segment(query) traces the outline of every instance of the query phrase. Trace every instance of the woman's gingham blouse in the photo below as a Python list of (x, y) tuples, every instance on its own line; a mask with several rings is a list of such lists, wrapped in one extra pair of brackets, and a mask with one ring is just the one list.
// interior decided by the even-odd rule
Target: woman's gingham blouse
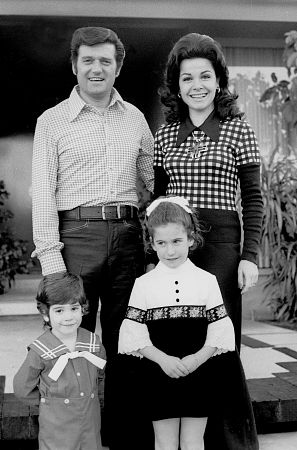
[[(247, 122), (238, 118), (222, 121), (210, 116), (206, 121), (213, 123), (216, 119), (219, 128), (216, 139), (213, 133), (207, 133), (203, 131), (203, 127), (197, 128), (192, 125), (192, 132), (179, 144), (179, 132), (184, 123), (176, 122), (162, 126), (156, 133), (155, 143), (154, 167), (164, 167), (170, 180), (166, 191), (167, 195), (185, 196), (193, 207), (236, 211), (236, 195), (238, 184), (238, 167), (249, 164), (259, 165), (260, 161), (258, 145), (253, 131)], [(197, 151), (195, 155), (195, 143)]]

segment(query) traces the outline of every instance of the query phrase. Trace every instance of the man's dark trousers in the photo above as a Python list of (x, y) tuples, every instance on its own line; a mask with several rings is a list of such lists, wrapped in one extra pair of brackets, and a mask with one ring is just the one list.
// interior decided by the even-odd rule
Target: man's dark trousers
[[(116, 394), (116, 385), (120, 385), (125, 389), (124, 385), (118, 382), (121, 375), (117, 370), (117, 365), (111, 364), (117, 354), (119, 329), (125, 314), (135, 279), (144, 273), (144, 253), (142, 231), (141, 225), (137, 217), (132, 219), (100, 220), (81, 219), (70, 220), (60, 217), (60, 234), (64, 247), (62, 254), (68, 271), (80, 275), (83, 279), (85, 291), (89, 302), (89, 314), (84, 316), (81, 326), (93, 332), (95, 332), (99, 298), (101, 303), (100, 318), (102, 333), (102, 342), (107, 352), (107, 361), (105, 385), (105, 406), (102, 413), (102, 440), (113, 450), (117, 450), (125, 448), (136, 449), (140, 442), (133, 444), (133, 434), (130, 427), (133, 422), (133, 416), (139, 418), (139, 413), (131, 403), (131, 397), (128, 392), (120, 392), (121, 400)], [(142, 435), (143, 440), (147, 439), (145, 431)], [(110, 444), (110, 435), (113, 439)], [(124, 443), (129, 447), (123, 447)]]

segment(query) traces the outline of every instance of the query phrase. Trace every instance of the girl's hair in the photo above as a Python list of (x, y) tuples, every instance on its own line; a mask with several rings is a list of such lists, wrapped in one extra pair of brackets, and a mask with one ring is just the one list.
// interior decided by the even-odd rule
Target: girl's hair
[[(72, 304), (79, 303), (82, 307), (83, 314), (88, 313), (88, 302), (86, 298), (82, 280), (80, 276), (67, 272), (60, 273), (44, 276), (39, 285), (36, 297), (37, 304), (37, 308), (43, 316), (48, 316), (50, 307), (56, 305)], [(50, 326), (50, 323), (45, 321), (43, 325)]]
[(216, 93), (214, 101), (215, 110), (219, 118), (224, 120), (228, 117), (232, 118), (237, 117), (241, 118), (243, 116), (236, 104), (238, 96), (229, 92), (229, 73), (223, 52), (219, 43), (207, 35), (203, 35), (196, 33), (190, 33), (180, 38), (175, 44), (169, 54), (166, 66), (163, 85), (159, 90), (160, 99), (166, 108), (165, 113), (165, 117), (168, 124), (177, 121), (183, 121), (188, 115), (188, 107), (178, 95), (179, 91), (179, 85), (180, 67), (181, 63), (184, 59), (199, 58), (204, 58), (210, 61), (212, 65), (219, 83), (220, 91)]
[[(182, 225), (186, 231), (189, 239), (194, 239), (194, 242), (190, 249), (193, 250), (197, 247), (203, 244), (202, 230), (198, 218), (197, 212), (191, 208), (192, 213), (188, 213), (183, 207), (173, 202), (167, 201), (171, 198), (166, 196), (166, 201), (162, 202), (150, 213), (149, 217), (146, 216), (144, 223), (145, 229), (145, 245), (147, 250), (151, 250), (151, 241), (154, 237), (154, 231), (156, 227), (163, 226), (173, 223)], [(159, 197), (160, 200), (163, 197)]]

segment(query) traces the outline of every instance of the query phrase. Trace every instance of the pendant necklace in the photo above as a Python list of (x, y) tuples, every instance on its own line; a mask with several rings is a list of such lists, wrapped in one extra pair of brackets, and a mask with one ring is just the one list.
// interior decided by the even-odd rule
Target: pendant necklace
[(190, 155), (191, 159), (198, 159), (201, 155), (203, 152), (207, 151), (207, 145), (203, 143), (201, 138), (196, 137), (193, 131), (192, 135), (195, 142), (193, 146), (190, 147), (187, 151), (188, 154)]

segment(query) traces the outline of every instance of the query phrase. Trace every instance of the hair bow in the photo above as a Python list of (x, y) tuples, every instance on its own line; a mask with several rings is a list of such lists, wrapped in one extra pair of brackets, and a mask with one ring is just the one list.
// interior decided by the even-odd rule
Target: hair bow
[(178, 205), (183, 208), (186, 212), (191, 214), (193, 212), (192, 211), (189, 206), (188, 200), (186, 198), (177, 196), (173, 196), (171, 197), (159, 198), (154, 201), (147, 207), (146, 212), (147, 217), (149, 217), (151, 213), (160, 203), (165, 202), (174, 203)]

